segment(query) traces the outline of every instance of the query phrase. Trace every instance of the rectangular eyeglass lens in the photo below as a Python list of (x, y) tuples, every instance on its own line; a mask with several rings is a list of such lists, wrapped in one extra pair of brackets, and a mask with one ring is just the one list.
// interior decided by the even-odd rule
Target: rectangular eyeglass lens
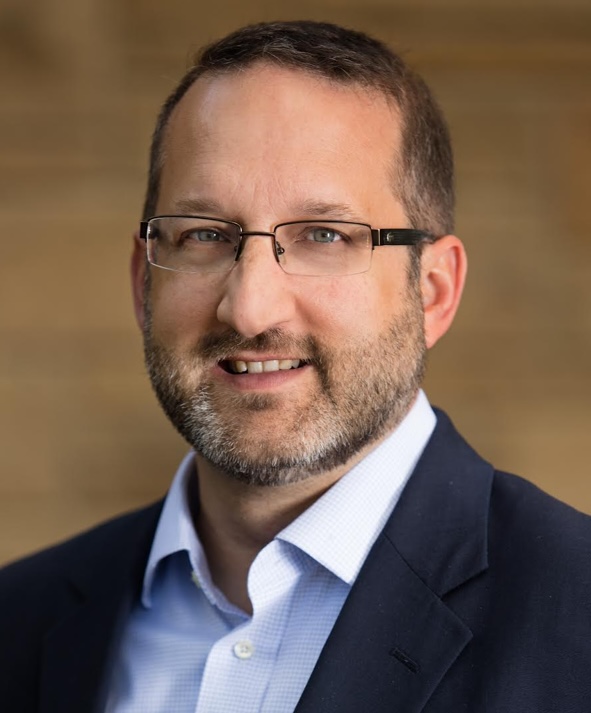
[(371, 257), (371, 232), (366, 226), (361, 225), (326, 221), (326, 222), (297, 223), (280, 226), (276, 233), (277, 240), (285, 252), (281, 257), (281, 264), (286, 273), (303, 275), (346, 275), (367, 271)]
[(175, 270), (189, 272), (212, 272), (223, 271), (231, 266), (238, 242), (238, 231), (234, 225), (212, 219), (188, 217), (161, 217), (152, 221), (157, 238), (154, 242), (155, 264)]

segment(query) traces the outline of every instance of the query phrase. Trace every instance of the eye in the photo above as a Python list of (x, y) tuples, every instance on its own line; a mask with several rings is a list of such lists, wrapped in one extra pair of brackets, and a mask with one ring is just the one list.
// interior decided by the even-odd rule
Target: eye
[(187, 231), (182, 235), (182, 240), (192, 240), (201, 243), (213, 243), (228, 242), (228, 236), (214, 228), (200, 228)]
[(343, 236), (341, 233), (334, 229), (326, 227), (310, 227), (306, 235), (307, 240), (318, 243), (334, 243), (343, 240)]

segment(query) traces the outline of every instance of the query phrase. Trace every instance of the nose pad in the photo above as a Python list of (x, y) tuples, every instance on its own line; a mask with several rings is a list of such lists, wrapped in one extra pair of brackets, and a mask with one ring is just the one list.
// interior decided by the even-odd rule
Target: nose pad
[(272, 242), (272, 249), (277, 263), (281, 264), (279, 257), (285, 253), (284, 249), (277, 241), (274, 233), (268, 232), (253, 232), (242, 232), (240, 236), (240, 240), (237, 247), (234, 262), (238, 262), (244, 251), (246, 242), (245, 237), (256, 236), (270, 237)]

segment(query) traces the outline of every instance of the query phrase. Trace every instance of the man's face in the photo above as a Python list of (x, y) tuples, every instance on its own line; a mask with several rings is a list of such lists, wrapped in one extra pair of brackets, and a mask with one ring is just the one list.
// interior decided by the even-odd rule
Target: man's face
[[(201, 455), (227, 473), (248, 483), (280, 485), (346, 465), (358, 452), (396, 427), (415, 397), (423, 371), (425, 347), (423, 315), (419, 286), (409, 276), (409, 252), (400, 246), (375, 249), (369, 272), (346, 276), (306, 277), (285, 274), (275, 260), (269, 236), (250, 236), (239, 261), (228, 274), (183, 274), (152, 267), (144, 323), (146, 356), (151, 379), (163, 407), (176, 427)], [(382, 96), (350, 87), (337, 86), (303, 73), (262, 65), (237, 74), (200, 78), (174, 110), (166, 134), (158, 214), (200, 214), (236, 221), (247, 231), (268, 231), (283, 221), (320, 218), (364, 222), (376, 227), (408, 227), (404, 212), (392, 189), (392, 163), (400, 141), (398, 114)], [(250, 372), (235, 374), (237, 362), (247, 363)], [(263, 373), (250, 373), (254, 362), (262, 362)]]

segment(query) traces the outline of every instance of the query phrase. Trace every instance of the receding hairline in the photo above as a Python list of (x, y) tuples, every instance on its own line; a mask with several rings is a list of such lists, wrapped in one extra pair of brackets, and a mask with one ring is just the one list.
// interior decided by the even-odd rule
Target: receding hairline
[(393, 118), (398, 120), (397, 130), (398, 138), (389, 162), (388, 173), (391, 188), (396, 199), (403, 199), (400, 190), (402, 153), (404, 142), (405, 114), (397, 97), (386, 87), (352, 78), (331, 77), (313, 66), (305, 67), (270, 57), (256, 58), (246, 64), (232, 65), (226, 67), (204, 68), (198, 73), (166, 115), (164, 124), (162, 125), (156, 160), (158, 183), (156, 202), (159, 196), (163, 168), (165, 164), (171, 124), (187, 96), (199, 81), (214, 81), (218, 78), (237, 76), (270, 68), (277, 68), (291, 73), (298, 74), (339, 90), (353, 92), (382, 99), (393, 112)]
[(380, 94), (399, 112), (398, 132), (402, 138), (395, 154), (391, 145), (387, 163), (391, 166), (389, 183), (403, 206), (412, 227), (440, 236), (453, 232), (455, 195), (454, 186), (453, 153), (448, 125), (435, 97), (426, 82), (405, 58), (382, 41), (363, 32), (329, 23), (303, 20), (284, 22), (265, 22), (243, 27), (200, 49), (193, 58), (193, 62), (161, 107), (151, 143), (148, 183), (145, 197), (143, 215), (148, 217), (154, 214), (160, 190), (160, 170), (167, 160), (166, 133), (169, 118), (190, 87), (202, 77), (246, 72), (259, 62), (320, 78), (336, 87), (354, 88)]

